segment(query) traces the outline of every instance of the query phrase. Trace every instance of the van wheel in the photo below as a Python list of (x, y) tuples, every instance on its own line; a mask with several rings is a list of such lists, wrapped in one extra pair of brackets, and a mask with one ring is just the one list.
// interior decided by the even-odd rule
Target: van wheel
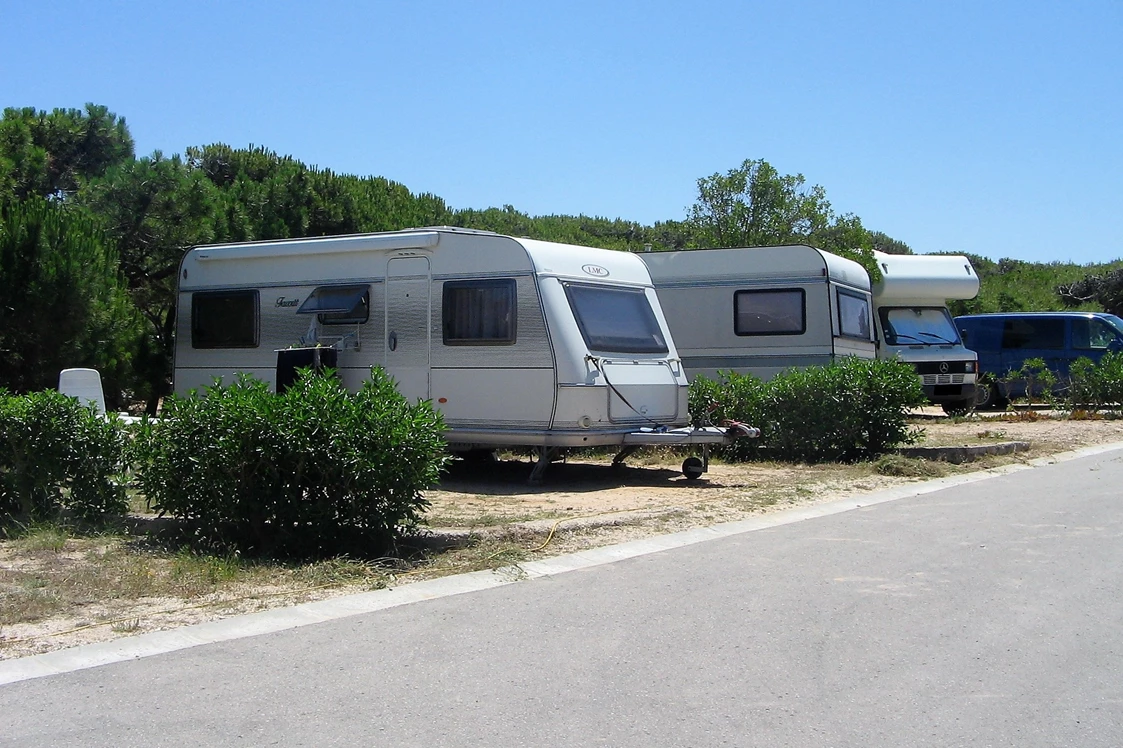
[(682, 474), (689, 480), (697, 480), (705, 471), (705, 466), (702, 460), (697, 457), (689, 457), (682, 463)]
[(982, 382), (977, 384), (976, 391), (975, 406), (976, 410), (996, 409), (1005, 407), (1007, 401), (1001, 396), (995, 383), (991, 382)]
[(957, 401), (945, 403), (941, 406), (945, 414), (952, 417), (964, 416), (970, 413), (976, 405), (975, 399)]

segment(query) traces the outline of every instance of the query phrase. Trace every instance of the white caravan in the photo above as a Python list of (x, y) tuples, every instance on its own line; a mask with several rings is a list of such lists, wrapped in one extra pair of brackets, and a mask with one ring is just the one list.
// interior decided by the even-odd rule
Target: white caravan
[[(335, 368), (348, 388), (357, 389), (375, 366), (384, 368), (407, 398), (429, 400), (443, 414), (450, 450), (461, 452), (507, 446), (532, 446), (539, 457), (531, 479), (538, 480), (549, 461), (565, 448), (605, 445), (621, 446), (616, 462), (638, 445), (716, 444), (730, 438), (723, 428), (688, 428), (687, 381), (647, 270), (635, 254), (509, 237), (492, 233), (442, 227), (384, 233), (205, 246), (188, 250), (180, 266), (174, 391), (181, 395), (244, 372), (282, 389), (293, 380), (295, 367), (317, 363)], [(683, 465), (688, 477), (697, 477), (706, 467), (693, 457)]]
[(958, 255), (898, 255), (874, 252), (882, 276), (873, 289), (880, 357), (900, 359), (915, 366), (927, 397), (950, 414), (965, 413), (973, 407), (976, 393), (977, 353), (964, 347), (946, 305), (948, 299), (962, 300), (974, 298), (979, 290), (979, 280), (968, 258)]
[(650, 272), (687, 374), (716, 378), (722, 370), (750, 374), (766, 380), (787, 369), (827, 364), (843, 356), (875, 357), (870, 280), (867, 271), (858, 263), (806, 245), (690, 250), (645, 253), (640, 255)]

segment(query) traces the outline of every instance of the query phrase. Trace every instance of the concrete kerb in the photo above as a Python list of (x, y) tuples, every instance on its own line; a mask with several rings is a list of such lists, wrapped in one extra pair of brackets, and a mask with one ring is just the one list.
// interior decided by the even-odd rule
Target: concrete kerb
[(0, 685), (161, 654), (207, 644), (276, 632), (426, 600), (498, 587), (522, 580), (549, 576), (753, 531), (826, 516), (929, 493), (1027, 469), (1122, 449), (1123, 441), (1061, 453), (1003, 467), (900, 486), (876, 492), (778, 512), (751, 519), (705, 527), (613, 545), (487, 571), (479, 571), (245, 615), (165, 631), (149, 633), (0, 662)]
[(1027, 441), (1012, 441), (985, 445), (922, 447), (906, 447), (896, 450), (897, 454), (907, 457), (918, 458), (936, 461), (943, 461), (955, 464), (971, 462), (983, 456), (994, 455), (1006, 455), (1028, 450), (1032, 444)]

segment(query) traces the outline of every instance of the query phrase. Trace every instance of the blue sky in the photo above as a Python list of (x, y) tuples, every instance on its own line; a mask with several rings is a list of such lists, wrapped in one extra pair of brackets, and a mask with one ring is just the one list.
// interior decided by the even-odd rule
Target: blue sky
[(1038, 261), (1102, 262), (1123, 256), (1123, 1), (991, 2), (840, 2), (793, 0), (786, 2), (520, 2), (466, 1), (268, 2), (96, 2), (0, 0), (0, 105), (49, 109), (100, 103), (126, 119), (140, 156), (218, 142), (242, 148), (253, 143), (339, 173), (385, 176), (463, 209), (510, 205), (529, 214), (582, 214), (651, 222), (684, 218), (701, 178), (758, 158), (824, 187), (834, 208), (923, 252), (957, 251)]

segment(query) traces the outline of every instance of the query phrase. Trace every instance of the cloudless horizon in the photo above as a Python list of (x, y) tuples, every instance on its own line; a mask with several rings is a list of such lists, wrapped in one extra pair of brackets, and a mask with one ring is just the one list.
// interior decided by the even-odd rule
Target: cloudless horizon
[(953, 2), (692, 2), (474, 2), (194, 2), (34, 3), (0, 0), (4, 20), (0, 56), (0, 105), (51, 110), (99, 103), (125, 119), (140, 156), (183, 153), (187, 147), (221, 142), (239, 148), (256, 145), (338, 173), (387, 177), (418, 193), (434, 193), (455, 209), (511, 206), (530, 215), (567, 214), (620, 218), (646, 224), (684, 218), (697, 196), (697, 179), (736, 168), (746, 159), (765, 159), (782, 174), (803, 174), (808, 185), (821, 185), (836, 212), (857, 214), (867, 228), (907, 243), (917, 252), (963, 252), (1041, 262), (1106, 262), (1123, 257), (1123, 72), (1123, 4), (1117, 0)]

